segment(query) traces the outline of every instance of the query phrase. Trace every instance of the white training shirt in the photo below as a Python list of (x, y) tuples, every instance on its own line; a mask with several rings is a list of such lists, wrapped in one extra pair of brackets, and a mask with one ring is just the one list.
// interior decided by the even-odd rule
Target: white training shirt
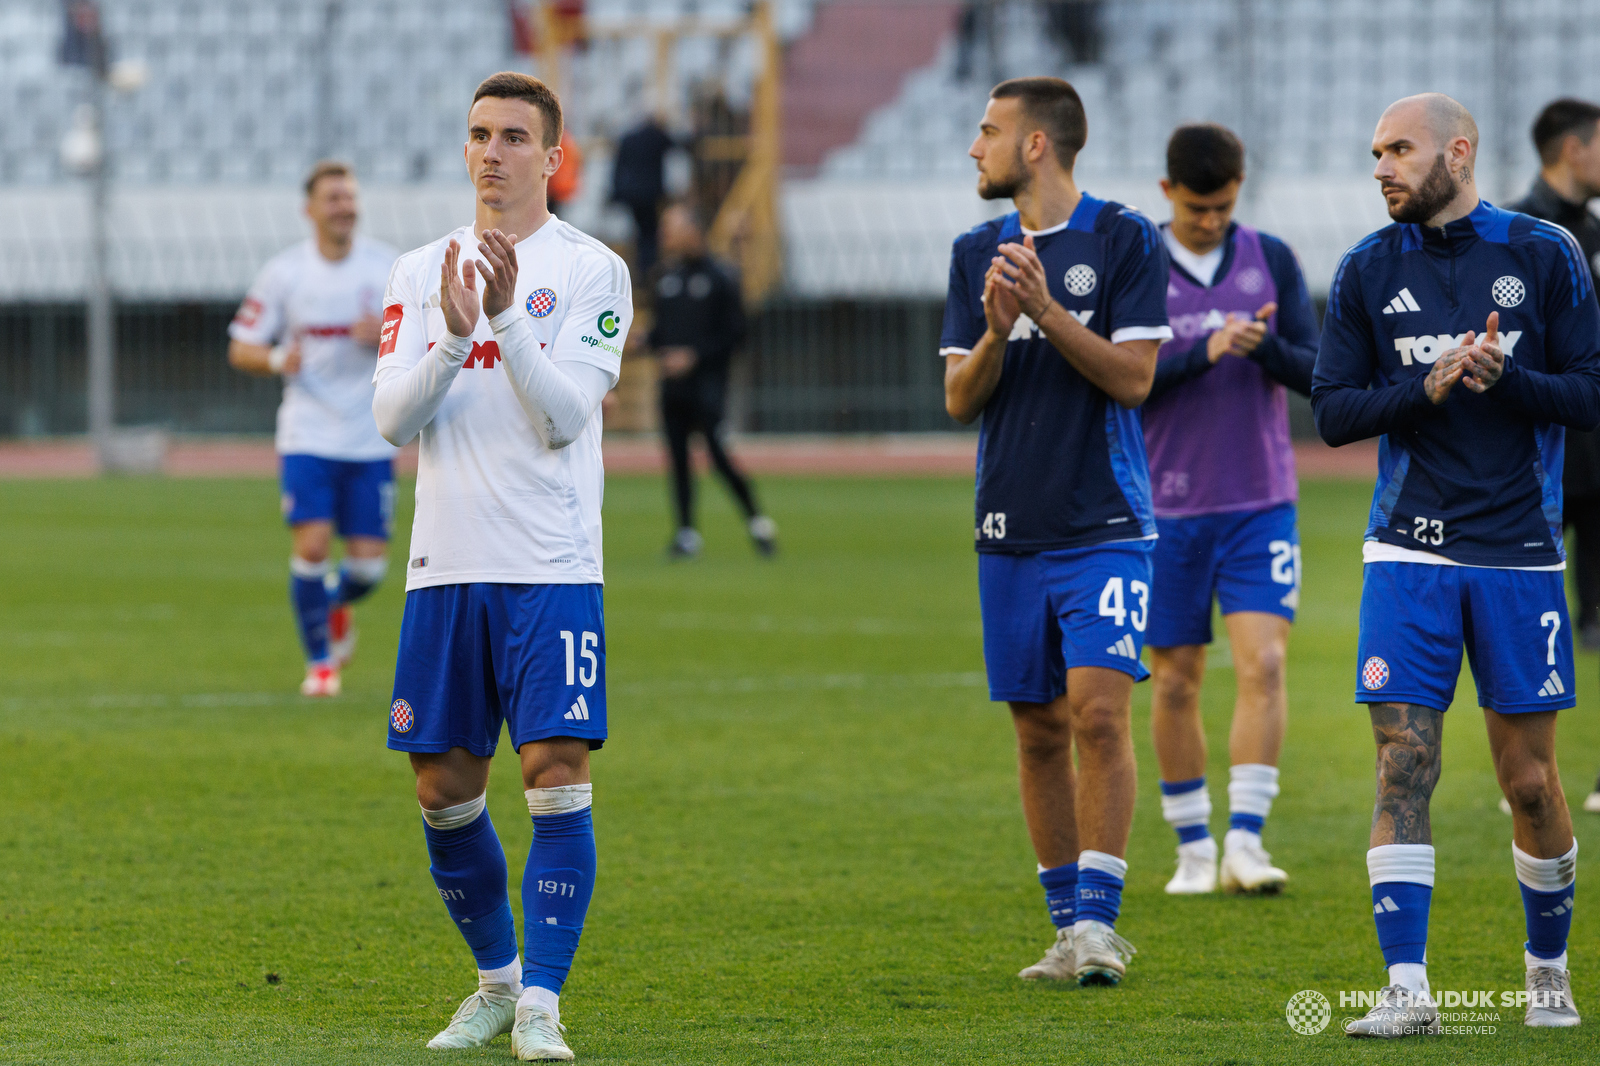
[(356, 238), (347, 257), (333, 262), (324, 258), (311, 238), (276, 255), (262, 268), (229, 328), (229, 336), (247, 344), (270, 345), (300, 341), (302, 364), (299, 373), (284, 376), (284, 390), (276, 425), (276, 449), (279, 454), (306, 454), (334, 460), (365, 461), (389, 459), (396, 450), (379, 435), (372, 413), (372, 377), (377, 349), (357, 345), (350, 337), (350, 327), (359, 317), (379, 315), (384, 287), (397, 253), (381, 242)]
[[(440, 585), (474, 583), (582, 584), (603, 582), (601, 520), (604, 477), (601, 449), (601, 419), (596, 409), (571, 443), (554, 449), (545, 443), (511, 388), (488, 315), (480, 309), (469, 352), (434, 415), (421, 429), (415, 515), (407, 571), (406, 590)], [(543, 353), (555, 364), (576, 361), (602, 369), (614, 385), (632, 312), (631, 282), (626, 264), (600, 242), (552, 216), (535, 234), (516, 243), (518, 270), (514, 303), (501, 317), (520, 312)], [(384, 300), (384, 330), (374, 382), (383, 383), (415, 366), (448, 333), (439, 295), (441, 270), (450, 239), (460, 242), (460, 263), (483, 259), (472, 227), (466, 226), (396, 261)]]

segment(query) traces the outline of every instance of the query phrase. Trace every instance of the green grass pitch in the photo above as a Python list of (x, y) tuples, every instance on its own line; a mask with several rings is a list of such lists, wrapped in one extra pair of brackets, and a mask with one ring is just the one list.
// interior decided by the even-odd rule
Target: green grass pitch
[[(1078, 989), (1017, 981), (1051, 939), (1017, 801), (1011, 728), (983, 690), (968, 480), (767, 480), (760, 486), (785, 535), (779, 560), (756, 560), (716, 488), (705, 486), (707, 555), (691, 565), (665, 564), (665, 488), (655, 480), (615, 478), (606, 504), (612, 740), (594, 761), (601, 873), (563, 1014), (582, 1063), (1600, 1062), (1600, 963), (1596, 959), (1600, 818), (1578, 814), (1582, 870), (1571, 954), (1582, 1029), (1527, 1032), (1516, 1009), (1501, 1009), (1497, 1034), (1371, 1044), (1342, 1037), (1337, 992), (1382, 984), (1363, 860), (1372, 798), (1370, 729), (1351, 701), (1366, 484), (1307, 484), (1303, 508), (1305, 603), (1291, 642), (1291, 727), (1267, 844), (1293, 879), (1280, 899), (1167, 898), (1174, 837), (1161, 820), (1148, 733), (1148, 685), (1135, 690), (1141, 788), (1121, 930), (1141, 950), (1120, 989)], [(432, 889), (407, 762), (383, 743), (402, 595), (399, 571), (359, 613), (363, 644), (338, 701), (303, 701), (285, 591), (287, 545), (268, 480), (0, 483), (0, 908), (0, 1063), (415, 1063), (511, 1061), (506, 1040), (480, 1052), (429, 1053), (422, 1047), (473, 985), (472, 962)], [(1444, 775), (1433, 807), (1439, 870), (1429, 955), (1435, 989), (1521, 988), (1522, 913), (1479, 714), (1467, 681), (1448, 721)], [(1566, 789), (1580, 800), (1600, 759), (1595, 658), (1580, 658), (1580, 709), (1562, 716)], [(512, 753), (502, 745), (490, 807), (511, 858), (514, 907), (530, 830)], [(1226, 732), (1233, 677), (1220, 648), (1205, 691), (1216, 832), (1225, 827)], [(1318, 1036), (1298, 1036), (1284, 1021), (1287, 998), (1308, 988), (1334, 999), (1334, 1024)]]

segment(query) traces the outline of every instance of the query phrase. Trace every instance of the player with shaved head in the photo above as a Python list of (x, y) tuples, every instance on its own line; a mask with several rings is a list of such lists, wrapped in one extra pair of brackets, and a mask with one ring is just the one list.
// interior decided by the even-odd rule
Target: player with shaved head
[(1347, 251), (1333, 279), (1311, 399), (1319, 432), (1333, 446), (1380, 436), (1379, 473), (1363, 549), (1364, 573), (1355, 699), (1368, 706), (1377, 752), (1377, 795), (1367, 856), (1374, 921), (1390, 979), (1377, 1006), (1345, 1028), (1351, 1036), (1398, 1038), (1439, 1028), (1425, 963), (1435, 861), (1428, 804), (1440, 774), (1442, 729), (1466, 648), (1499, 782), (1513, 810), (1512, 858), (1525, 909), (1526, 1025), (1545, 1028), (1578, 1025), (1565, 952), (1574, 903), (1577, 846), (1554, 755), (1557, 711), (1574, 707), (1573, 651), (1563, 581), (1561, 461), (1565, 428), (1593, 429), (1600, 421), (1600, 310), (1581, 251), (1567, 230), (1480, 199), (1474, 178), (1478, 128), (1465, 107), (1440, 93), (1403, 98), (1384, 111), (1372, 140), (1375, 170), (1393, 222)]

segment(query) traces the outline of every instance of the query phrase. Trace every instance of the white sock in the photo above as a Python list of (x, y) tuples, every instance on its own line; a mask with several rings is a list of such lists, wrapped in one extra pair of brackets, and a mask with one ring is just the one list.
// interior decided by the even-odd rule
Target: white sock
[(1399, 963), (1388, 967), (1389, 979), (1390, 983), (1408, 991), (1430, 993), (1425, 963)]
[(1215, 861), (1217, 854), (1217, 846), (1215, 838), (1208, 836), (1201, 839), (1179, 844), (1177, 850), (1180, 857), (1194, 857), (1205, 858)]
[(1537, 968), (1555, 968), (1563, 970), (1567, 970), (1567, 952), (1563, 952), (1560, 956), (1552, 959), (1540, 959), (1525, 950), (1525, 965), (1527, 970), (1533, 970)]
[(483, 992), (494, 992), (500, 994), (520, 995), (522, 991), (522, 965), (520, 957), (514, 957), (512, 961), (506, 965), (492, 970), (479, 969), (479, 989)]
[(559, 997), (556, 993), (542, 987), (530, 985), (524, 988), (519, 997), (518, 1006), (538, 1006), (549, 1012), (554, 1020), (559, 1024)]
[(1270, 815), (1273, 800), (1279, 793), (1279, 771), (1277, 767), (1264, 764), (1238, 764), (1230, 767), (1230, 782), (1228, 786), (1230, 814), (1243, 814), (1257, 816), (1264, 820)]

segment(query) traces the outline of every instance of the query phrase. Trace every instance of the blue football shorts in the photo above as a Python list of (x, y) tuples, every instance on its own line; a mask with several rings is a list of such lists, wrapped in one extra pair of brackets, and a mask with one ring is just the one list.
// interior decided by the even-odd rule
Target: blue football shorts
[(1364, 565), (1357, 667), (1356, 703), (1412, 703), (1444, 711), (1452, 704), (1464, 646), (1476, 685), (1479, 705), (1504, 714), (1567, 709), (1575, 706), (1574, 655), (1562, 572), (1507, 569), (1400, 562), (1377, 562)]
[(508, 725), (513, 746), (554, 737), (587, 739), (591, 750), (601, 747), (606, 737), (605, 635), (601, 584), (472, 584), (439, 585), (407, 592), (389, 720), (388, 748), (405, 751), (441, 753), (458, 746), (484, 757), (494, 754), (503, 722)]
[(1147, 643), (1156, 648), (1209, 644), (1213, 639), (1211, 621), (1214, 596), (1224, 615), (1245, 611), (1277, 614), (1292, 622), (1299, 602), (1301, 565), (1296, 506), (1291, 502), (1262, 510), (1230, 512), (1178, 518), (1158, 518), (1151, 614)]
[(332, 521), (340, 537), (362, 536), (389, 539), (394, 511), (395, 487), (392, 460), (356, 461), (337, 460), (302, 454), (281, 455), (282, 511), (287, 524), (292, 525), (313, 521)]
[(1140, 660), (1150, 603), (1151, 555), (1149, 541), (1133, 541), (1027, 554), (979, 553), (979, 586), (984, 650), (991, 700), (1046, 704), (1066, 692), (1066, 669), (1095, 665), (1122, 671), (1139, 681), (1150, 676)]

